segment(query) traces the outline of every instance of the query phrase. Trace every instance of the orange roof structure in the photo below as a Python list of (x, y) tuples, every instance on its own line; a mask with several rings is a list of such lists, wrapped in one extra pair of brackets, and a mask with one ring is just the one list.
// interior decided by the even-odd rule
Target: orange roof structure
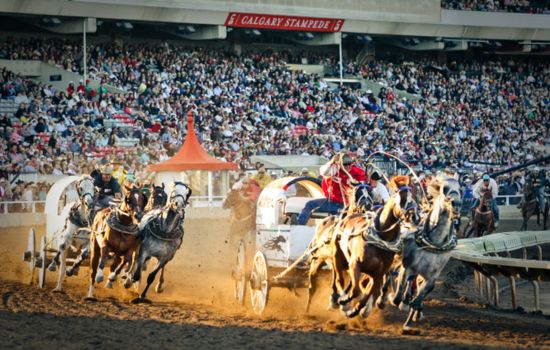
[(188, 132), (185, 140), (182, 146), (174, 156), (168, 160), (155, 164), (150, 165), (148, 169), (155, 172), (166, 171), (202, 170), (216, 171), (223, 170), (238, 170), (238, 166), (237, 163), (221, 161), (209, 155), (206, 151), (200, 144), (195, 133), (193, 123), (193, 115), (192, 111), (189, 111), (187, 116), (188, 122)]

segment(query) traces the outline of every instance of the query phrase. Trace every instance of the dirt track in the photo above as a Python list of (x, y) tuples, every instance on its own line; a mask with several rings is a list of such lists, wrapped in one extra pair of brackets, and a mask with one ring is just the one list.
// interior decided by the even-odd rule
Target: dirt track
[(28, 278), (26, 267), (20, 259), (25, 246), (28, 228), (0, 230), (0, 293), (2, 297), (0, 308), (0, 348), (39, 348), (43, 349), (64, 348), (105, 348), (109, 346), (149, 348), (170, 348), (186, 346), (197, 348), (276, 348), (302, 349), (375, 347), (388, 349), (407, 348), (471, 348), (479, 347), (512, 348), (519, 347), (550, 348), (550, 319), (544, 316), (497, 311), (463, 301), (447, 291), (443, 284), (438, 285), (433, 299), (425, 304), (426, 319), (419, 324), (420, 336), (401, 336), (400, 327), (406, 315), (391, 307), (381, 312), (376, 312), (366, 321), (347, 321), (336, 312), (324, 311), (328, 295), (320, 293), (314, 306), (313, 316), (303, 316), (304, 293), (297, 297), (285, 290), (272, 289), (266, 315), (260, 319), (233, 303), (230, 273), (232, 260), (232, 249), (226, 241), (226, 228), (224, 220), (189, 220), (186, 224), (186, 236), (181, 250), (167, 270), (165, 294), (158, 295), (151, 290), (152, 305), (132, 305), (128, 301), (136, 295), (116, 285), (112, 291), (100, 287), (96, 289), (100, 301), (94, 303), (82, 301), (86, 291), (88, 270), (83, 268), (79, 276), (66, 279), (64, 294), (53, 294), (54, 274), (49, 273), (46, 291), (24, 284)]

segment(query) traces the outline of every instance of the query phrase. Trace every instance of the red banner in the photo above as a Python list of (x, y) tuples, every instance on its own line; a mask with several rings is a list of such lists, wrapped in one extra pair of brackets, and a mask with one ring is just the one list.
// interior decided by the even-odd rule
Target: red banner
[(286, 30), (320, 32), (339, 32), (344, 24), (344, 19), (321, 18), (277, 15), (257, 14), (246, 13), (230, 12), (225, 22), (225, 26), (231, 27), (252, 28), (263, 29)]

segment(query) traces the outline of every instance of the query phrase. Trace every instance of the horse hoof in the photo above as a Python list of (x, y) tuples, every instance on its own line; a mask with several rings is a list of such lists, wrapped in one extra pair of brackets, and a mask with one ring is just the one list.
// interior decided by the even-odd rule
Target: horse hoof
[(51, 261), (53, 262), (48, 266), (48, 270), (51, 272), (55, 272), (56, 270), (56, 266), (55, 262)]
[(400, 303), (399, 306), (399, 310), (404, 311), (408, 311), (409, 309), (409, 305), (404, 303)]
[(402, 330), (402, 334), (405, 335), (419, 335), (421, 334), (420, 330), (414, 329), (412, 327), (408, 326), (404, 326)]
[(98, 283), (99, 283), (103, 282), (104, 278), (103, 276), (97, 275), (95, 280), (97, 284)]
[(366, 306), (362, 308), (359, 313), (359, 316), (364, 319), (368, 318), (368, 317), (370, 314), (371, 310)]
[(336, 310), (340, 307), (339, 306), (336, 302), (332, 301), (330, 301), (327, 307), (327, 310)]
[(61, 289), (63, 288), (56, 288), (52, 290), (52, 292), (57, 293), (63, 293), (65, 292)]
[(132, 285), (132, 281), (130, 279), (126, 279), (123, 283), (123, 285), (125, 289), (129, 289)]
[(341, 298), (338, 300), (338, 304), (341, 306), (343, 306), (347, 304), (352, 300), (350, 299), (346, 297), (347, 298)]
[(151, 301), (148, 299), (139, 297), (134, 299), (130, 302), (133, 304), (143, 304), (141, 303), (147, 304), (151, 304)]
[(88, 296), (83, 299), (86, 301), (93, 302), (97, 302), (97, 298)]
[(345, 316), (348, 318), (352, 318), (356, 317), (359, 313), (359, 311), (355, 308), (352, 309), (345, 312)]
[(109, 280), (105, 285), (106, 288), (111, 289), (113, 288), (113, 284), (112, 281)]
[(164, 289), (163, 286), (159, 286), (157, 285), (155, 289), (156, 293), (159, 294), (163, 293)]
[(66, 272), (66, 276), (70, 277), (73, 276), (74, 273), (72, 269), (68, 269)]
[(385, 309), (386, 304), (383, 302), (377, 302), (376, 307), (377, 305), (377, 308), (381, 310)]
[(423, 313), (422, 311), (419, 311), (415, 312), (415, 313), (413, 317), (413, 322), (418, 322), (422, 320), (424, 318)]

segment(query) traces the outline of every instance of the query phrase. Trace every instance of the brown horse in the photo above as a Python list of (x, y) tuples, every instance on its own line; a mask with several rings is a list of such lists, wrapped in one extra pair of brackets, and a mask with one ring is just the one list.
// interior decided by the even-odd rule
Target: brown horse
[(486, 190), (483, 194), (479, 204), (475, 209), (471, 232), (470, 235), (473, 233), (474, 237), (479, 237), (493, 233), (494, 229), (494, 214), (492, 208), (492, 202), (493, 198), (490, 190)]
[[(119, 208), (107, 208), (97, 213), (92, 226), (92, 233), (90, 237), (91, 246), (90, 267), (91, 265), (90, 286), (86, 300), (95, 300), (93, 293), (94, 287), (94, 282), (99, 283), (103, 281), (103, 270), (105, 262), (111, 252), (115, 257), (106, 287), (110, 288), (123, 267), (128, 264), (127, 270), (131, 271), (134, 256), (139, 246), (140, 242), (138, 235), (138, 227), (137, 223), (143, 214), (146, 201), (145, 197), (138, 188), (133, 187), (126, 192)], [(127, 283), (132, 279), (126, 278)]]
[[(522, 203), (521, 208), (522, 216), (523, 220), (521, 228), (522, 231), (526, 231), (529, 218), (534, 215), (537, 215), (537, 225), (540, 225), (540, 205), (537, 199), (536, 191), (533, 185), (532, 181), (527, 181), (524, 187)], [(543, 214), (543, 230), (547, 230), (547, 225), (549, 210), (549, 204), (547, 199)]]
[(160, 186), (153, 185), (150, 194), (148, 198), (146, 207), (145, 207), (144, 211), (147, 212), (153, 209), (156, 209), (164, 207), (168, 200), (168, 196), (165, 191), (164, 183)]
[[(355, 187), (348, 190), (346, 194), (350, 204), (344, 209), (342, 214), (330, 216), (324, 219), (317, 225), (314, 236), (309, 245), (310, 249), (314, 247), (319, 247), (313, 250), (310, 257), (310, 264), (308, 276), (308, 296), (306, 306), (306, 313), (309, 312), (311, 301), (318, 287), (318, 271), (326, 264), (336, 263), (338, 269), (345, 270), (348, 268), (347, 261), (340, 254), (334, 262), (332, 258), (336, 254), (334, 240), (341, 227), (345, 226), (348, 221), (359, 216), (366, 215), (366, 203), (370, 209), (370, 202), (366, 201), (362, 194), (363, 188), (359, 187)], [(338, 308), (338, 299), (342, 291), (344, 282), (341, 275), (335, 275), (336, 268), (331, 268), (333, 280), (332, 281), (332, 294), (330, 299), (329, 308), (334, 309)], [(349, 200), (354, 198), (356, 200)]]
[(349, 265), (348, 269), (351, 285), (351, 290), (340, 297), (339, 303), (344, 307), (353, 299), (361, 295), (359, 302), (352, 308), (345, 311), (347, 317), (354, 317), (359, 313), (366, 318), (371, 310), (381, 291), (381, 287), (385, 276), (392, 266), (395, 254), (399, 250), (400, 234), (400, 227), (405, 215), (405, 209), (411, 199), (408, 185), (410, 180), (405, 176), (396, 176), (391, 181), (392, 187), (397, 190), (397, 194), (393, 196), (375, 216), (361, 215), (350, 218), (346, 224), (341, 227), (341, 238), (337, 241), (333, 262), (338, 278), (342, 280), (343, 269), (339, 268), (338, 261), (345, 257)]
[(254, 202), (245, 197), (242, 190), (233, 189), (228, 194), (223, 203), (223, 209), (231, 209), (230, 224), (230, 235), (231, 241), (238, 241), (244, 237), (249, 232), (255, 229), (255, 221), (256, 217), (255, 213), (256, 207)]

